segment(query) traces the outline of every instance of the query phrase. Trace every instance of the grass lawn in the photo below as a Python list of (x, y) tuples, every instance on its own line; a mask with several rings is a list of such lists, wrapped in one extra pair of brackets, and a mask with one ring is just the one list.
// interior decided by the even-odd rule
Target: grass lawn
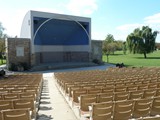
[[(125, 55), (123, 55), (123, 51), (118, 51), (113, 55), (109, 55), (109, 63), (115, 64), (118, 63), (124, 63), (124, 65), (129, 66), (135, 67), (150, 66), (159, 66), (160, 68), (160, 51), (156, 51), (153, 53), (147, 54), (147, 59), (145, 59), (143, 54), (128, 54), (128, 53)], [(106, 62), (107, 62), (107, 58), (105, 54), (103, 57), (103, 61)]]
[(6, 64), (6, 60), (3, 60), (3, 64), (1, 59), (0, 58), (0, 65)]

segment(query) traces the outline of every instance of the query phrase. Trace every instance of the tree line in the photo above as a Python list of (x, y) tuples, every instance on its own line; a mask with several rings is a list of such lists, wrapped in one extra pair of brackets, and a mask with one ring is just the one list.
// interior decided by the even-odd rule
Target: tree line
[(158, 32), (159, 31), (154, 31), (148, 26), (142, 26), (142, 28), (137, 28), (133, 30), (133, 32), (128, 35), (125, 41), (120, 40), (122, 41), (117, 40), (117, 42), (114, 38), (113, 35), (109, 34), (108, 34), (106, 38), (103, 42), (103, 46), (102, 47), (103, 53), (107, 55), (107, 59), (108, 59), (108, 55), (113, 54), (117, 50), (123, 50), (123, 53), (126, 54), (126, 51), (129, 50), (129, 52), (134, 54), (139, 53), (144, 55), (144, 58), (147, 58), (147, 54), (152, 52), (159, 48), (160, 48), (160, 44), (156, 44), (156, 40), (155, 42)]

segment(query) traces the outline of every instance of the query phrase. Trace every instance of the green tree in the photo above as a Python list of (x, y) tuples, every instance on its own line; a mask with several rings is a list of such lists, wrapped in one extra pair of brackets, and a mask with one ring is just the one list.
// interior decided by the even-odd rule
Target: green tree
[(109, 56), (112, 52), (114, 55), (114, 52), (116, 48), (116, 44), (114, 43), (114, 39), (113, 35), (109, 34), (108, 34), (106, 38), (103, 42), (103, 44), (102, 48), (103, 52), (107, 57), (107, 62), (109, 62)]
[(5, 40), (7, 37), (7, 35), (2, 32), (5, 30), (1, 23), (0, 24), (0, 55), (1, 63), (3, 64), (4, 55), (5, 51)]
[(120, 50), (119, 51), (123, 50), (123, 43), (125, 43), (121, 40), (115, 40), (116, 46), (116, 50)]
[(1, 23), (0, 24), (0, 38), (3, 38), (3, 34), (4, 36), (3, 31), (5, 30)]
[(109, 43), (115, 42), (113, 41), (115, 40), (112, 34), (108, 34), (106, 38), (105, 39), (106, 42)]
[(138, 28), (137, 28), (132, 32), (134, 33), (130, 33), (127, 37), (127, 41), (128, 47), (130, 52), (135, 54), (136, 53), (144, 54), (144, 58), (147, 58), (147, 55), (145, 54), (153, 52), (155, 49), (155, 40), (157, 35), (157, 31), (152, 32), (152, 29), (147, 26), (143, 26), (142, 29)]
[(125, 56), (127, 49), (126, 42), (123, 42), (123, 48), (122, 46), (123, 53)]
[(109, 50), (105, 52), (109, 53), (113, 53), (114, 55), (114, 52), (116, 49), (115, 39), (114, 39), (113, 35), (110, 34), (109, 33), (104, 41), (104, 46), (106, 50)]

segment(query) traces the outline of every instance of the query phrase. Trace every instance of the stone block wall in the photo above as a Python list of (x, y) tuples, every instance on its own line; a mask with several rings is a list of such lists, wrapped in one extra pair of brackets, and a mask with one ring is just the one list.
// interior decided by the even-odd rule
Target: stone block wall
[(6, 50), (7, 64), (8, 68), (11, 64), (19, 65), (20, 63), (24, 63), (28, 65), (29, 67), (31, 63), (30, 62), (30, 39), (22, 38), (8, 38), (6, 41)]
[(101, 63), (102, 61), (102, 41), (100, 40), (91, 40), (92, 56), (91, 54), (92, 61), (96, 59), (100, 61)]

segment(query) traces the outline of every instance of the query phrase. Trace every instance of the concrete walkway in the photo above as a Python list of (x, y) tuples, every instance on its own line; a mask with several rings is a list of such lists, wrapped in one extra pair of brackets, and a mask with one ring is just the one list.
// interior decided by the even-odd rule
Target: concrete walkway
[(55, 81), (53, 79), (53, 73), (45, 73), (44, 76), (44, 83), (42, 92), (40, 108), (38, 114), (38, 120), (52, 120), (50, 119), (57, 120), (77, 120), (77, 119), (72, 110), (69, 106), (65, 100), (63, 96), (59, 91), (56, 86)]

